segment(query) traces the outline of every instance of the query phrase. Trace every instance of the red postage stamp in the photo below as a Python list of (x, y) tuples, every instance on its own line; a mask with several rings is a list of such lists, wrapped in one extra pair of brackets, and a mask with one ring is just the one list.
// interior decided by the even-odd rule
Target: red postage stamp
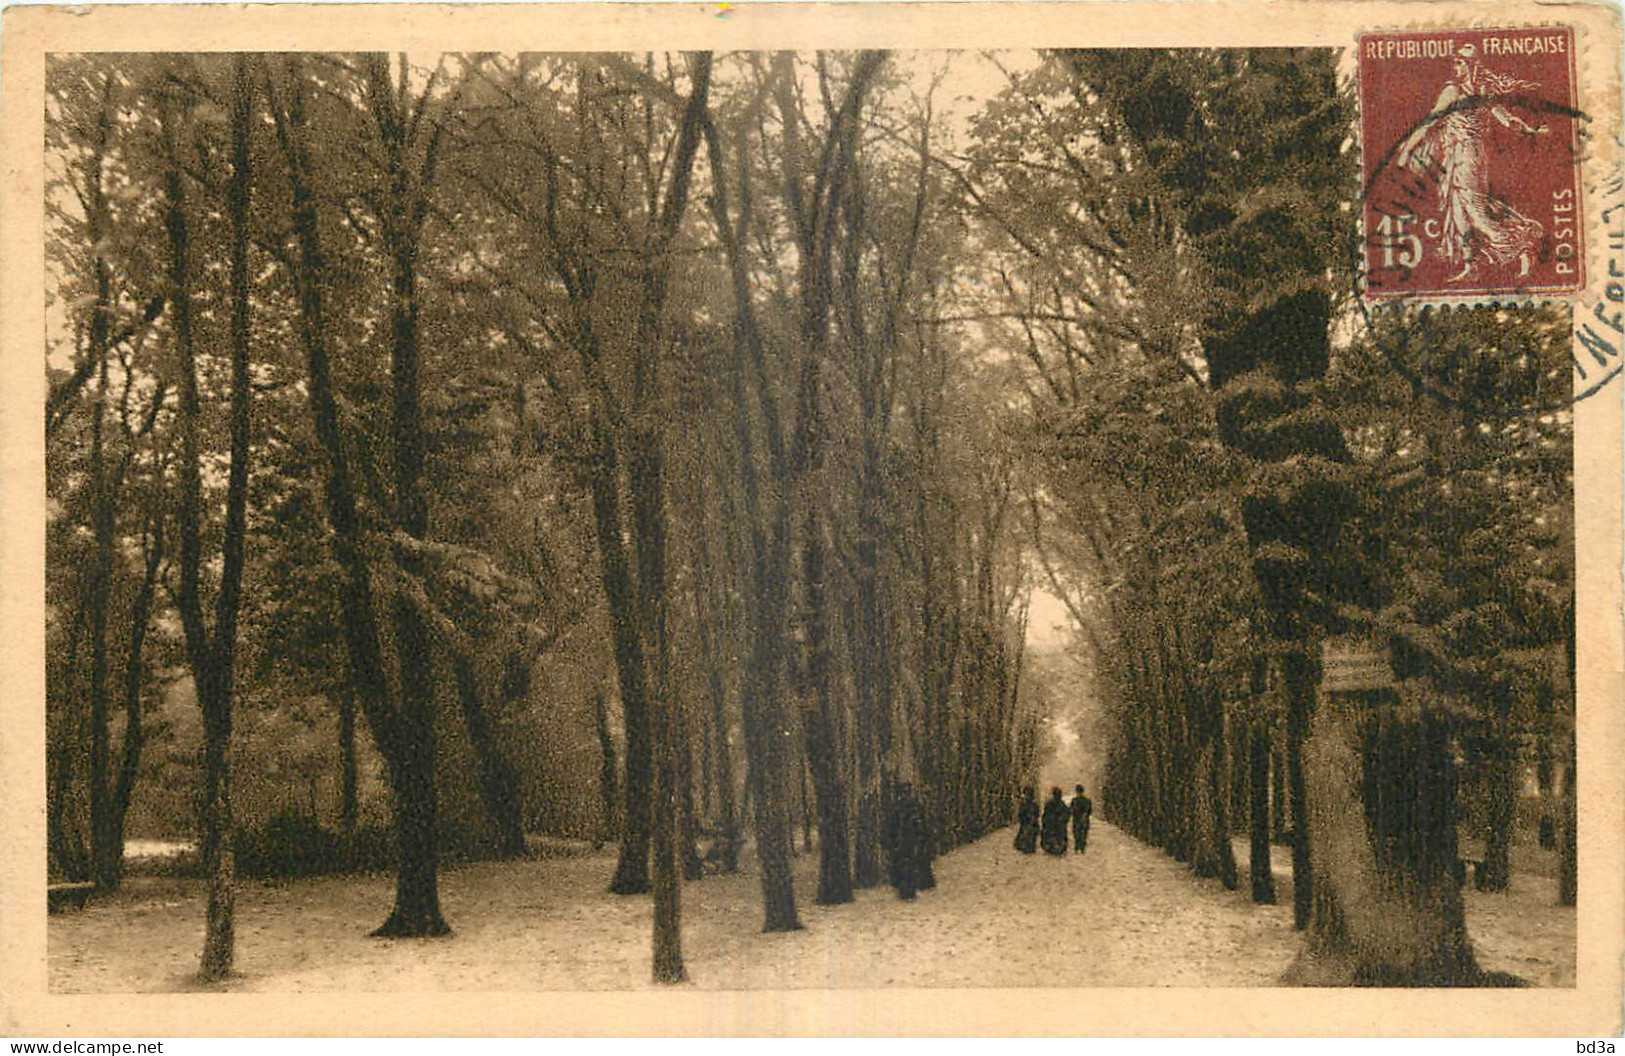
[(1359, 38), (1358, 67), (1363, 151), (1365, 296), (1368, 300), (1467, 301), (1498, 297), (1561, 294), (1582, 289), (1584, 254), (1573, 29), (1566, 26), (1367, 34)]

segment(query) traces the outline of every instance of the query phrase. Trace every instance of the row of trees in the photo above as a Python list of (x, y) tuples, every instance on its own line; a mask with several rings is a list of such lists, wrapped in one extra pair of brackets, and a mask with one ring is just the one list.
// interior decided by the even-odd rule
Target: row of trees
[[(1430, 985), (1492, 981), (1474, 964), (1456, 888), (1458, 808), (1474, 804), (1485, 840), (1481, 885), (1503, 889), (1521, 764), (1533, 754), (1546, 796), (1565, 770), (1563, 900), (1573, 901), (1572, 422), (1557, 406), (1567, 379), (1567, 319), (1549, 311), (1391, 312), (1366, 321), (1352, 301), (1356, 186), (1349, 89), (1337, 81), (1334, 54), (1321, 51), (1087, 52), (1054, 53), (1033, 69), (1006, 71), (1008, 88), (985, 110), (971, 172), (1001, 237), (990, 248), (996, 311), (1024, 367), (1042, 470), (1029, 499), (1054, 587), (1072, 606), (1114, 713), (1102, 801), (1108, 818), (1228, 886), (1238, 883), (1230, 835), (1248, 823), (1253, 898), (1272, 902), (1271, 837), (1292, 842), (1295, 922), (1309, 934), (1292, 978), (1310, 982)], [(1317, 694), (1320, 643), (1340, 637), (1375, 643), (1396, 665), (1391, 690)]]
[[(222, 978), (233, 964), (233, 715), (315, 693), (338, 712), (343, 825), (357, 824), (362, 777), (355, 728), (364, 724), (388, 778), (398, 885), (380, 936), (446, 933), (437, 890), (446, 731), (468, 744), (493, 853), (522, 854), (539, 798), (600, 794), (621, 840), (611, 891), (654, 894), (656, 979), (681, 979), (680, 875), (699, 876), (702, 834), (733, 869), (748, 801), (768, 931), (800, 927), (790, 867), (797, 800), (817, 811), (820, 903), (839, 903), (882, 878), (881, 815), (899, 782), (923, 796), (939, 852), (1004, 823), (1012, 790), (1035, 767), (1039, 723), (1021, 687), (1025, 610), (1017, 464), (995, 378), (951, 318), (962, 278), (953, 265), (975, 226), (934, 150), (933, 89), (911, 92), (885, 55), (446, 56), (427, 66), (382, 55), (62, 56), (48, 70), (51, 331), (48, 362), (50, 852), (58, 874), (116, 886), (151, 713), (178, 671), (190, 676), (203, 721), (200, 848), (210, 892), (202, 975)], [(531, 772), (513, 733), (575, 691), (597, 699), (576, 711), (603, 764), (589, 776)], [(620, 713), (598, 688), (546, 683), (555, 660), (606, 672)]]

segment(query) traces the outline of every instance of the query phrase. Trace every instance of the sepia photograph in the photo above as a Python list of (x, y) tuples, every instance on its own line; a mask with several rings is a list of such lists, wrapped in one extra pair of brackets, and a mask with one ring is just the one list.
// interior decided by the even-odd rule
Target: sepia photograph
[[(54, 37), (7, 15), (6, 113), (29, 109), (38, 152), (8, 172), (6, 225), (39, 241), (7, 262), (7, 367), (22, 387), (7, 397), (7, 547), (36, 547), (39, 584), (7, 601), (8, 666), (6, 806), (28, 851), (7, 864), (5, 915), (32, 920), (8, 969), (34, 996), (0, 997), (7, 1021), (54, 1022), (79, 1000), (211, 1002), (246, 993), (320, 1002), (340, 1035), (347, 998), (490, 992), (761, 1006), (758, 990), (854, 1008), (893, 991), (939, 1002), (1092, 990), (1126, 1014), (1200, 987), (1214, 1033), (1224, 991), (1395, 996), (1396, 1033), (1424, 1031), (1427, 994), (1472, 1033), (1461, 990), (1596, 1028), (1620, 1021), (1620, 374), (1625, 207), (1619, 159), (1618, 12), (1489, 4), (1471, 17), (1374, 14), (1291, 34), (1032, 34), (834, 33), (805, 45), (762, 24), (776, 14), (722, 3), (673, 15), (673, 34), (605, 32), (549, 49), (546, 35), (383, 30), (405, 16), (375, 8), (361, 33), (254, 39), (246, 12), (216, 11), (217, 38)], [(1259, 996), (1234, 1031), (1283, 1029), (1307, 1007)], [(863, 1032), (732, 1014), (699, 1032)], [(600, 1017), (592, 1034), (679, 1030)], [(1052, 1020), (1012, 1032), (1087, 1031)]]

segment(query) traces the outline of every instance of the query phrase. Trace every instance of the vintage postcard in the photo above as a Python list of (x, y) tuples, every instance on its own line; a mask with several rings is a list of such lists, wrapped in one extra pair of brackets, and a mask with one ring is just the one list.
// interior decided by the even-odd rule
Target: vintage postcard
[(1590, 3), (1124, 3), (327, 5), (10, 8), (3, 37), (3, 597), (0, 1030), (12, 1035), (1618, 1035), (1625, 945), (1625, 726), (1620, 566), (1625, 250), (1618, 9)]

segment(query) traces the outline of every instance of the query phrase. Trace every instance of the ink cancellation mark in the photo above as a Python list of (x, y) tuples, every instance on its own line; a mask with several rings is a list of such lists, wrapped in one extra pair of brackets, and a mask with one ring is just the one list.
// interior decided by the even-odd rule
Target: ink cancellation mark
[(1600, 295), (1594, 293), (1574, 306), (1574, 360), (1575, 400), (1582, 399), (1598, 391), (1622, 372), (1622, 354), (1625, 350), (1625, 170), (1617, 167), (1592, 191), (1603, 206), (1600, 212), (1602, 232), (1605, 238), (1607, 264)]
[(1578, 149), (1581, 114), (1576, 109), (1574, 34), (1569, 26), (1367, 34), (1358, 39), (1358, 62), (1363, 152), (1364, 299), (1371, 304), (1400, 300), (1416, 303), (1458, 303), (1489, 298), (1526, 299), (1574, 294), (1584, 288), (1584, 215)]

